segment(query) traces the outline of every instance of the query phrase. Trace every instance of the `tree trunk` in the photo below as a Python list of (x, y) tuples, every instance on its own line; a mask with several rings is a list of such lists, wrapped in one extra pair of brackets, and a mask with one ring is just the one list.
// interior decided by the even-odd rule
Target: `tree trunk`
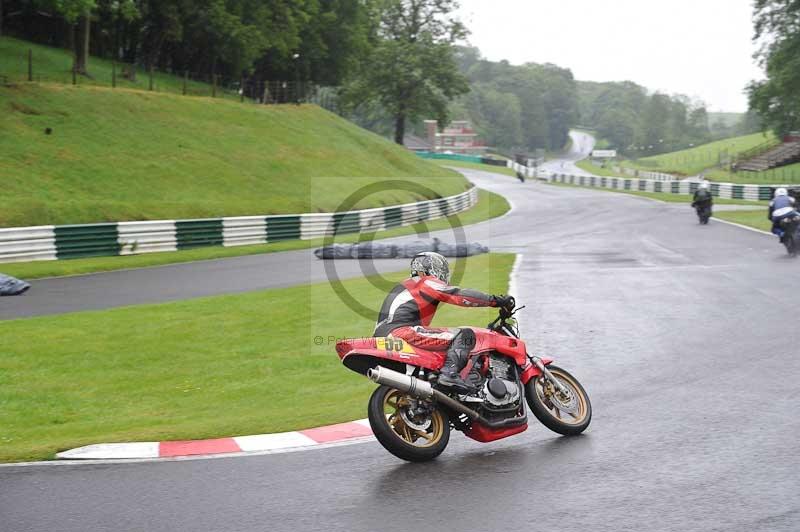
[(400, 145), (404, 145), (405, 127), (406, 116), (404, 112), (400, 111), (395, 117), (395, 143)]
[(0, 36), (2, 36), (3, 24), (3, 0), (0, 0)]
[(74, 59), (74, 63), (73, 67), (76, 72), (83, 75), (88, 75), (88, 64), (90, 35), (91, 13), (88, 11), (80, 17), (79, 24), (79, 35), (75, 42)]

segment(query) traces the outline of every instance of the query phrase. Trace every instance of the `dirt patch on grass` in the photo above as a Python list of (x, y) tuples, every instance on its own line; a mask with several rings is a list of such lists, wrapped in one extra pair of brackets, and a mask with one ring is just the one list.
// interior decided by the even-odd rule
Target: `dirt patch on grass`
[(13, 111), (19, 112), (28, 115), (41, 115), (42, 113), (24, 104), (19, 102), (11, 101), (9, 105)]

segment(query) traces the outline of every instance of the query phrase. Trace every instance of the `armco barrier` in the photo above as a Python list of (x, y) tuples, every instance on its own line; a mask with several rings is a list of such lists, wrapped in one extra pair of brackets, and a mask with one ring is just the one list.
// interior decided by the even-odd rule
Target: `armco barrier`
[[(698, 182), (676, 181), (669, 181), (616, 177), (603, 177), (563, 174), (553, 174), (543, 179), (547, 181), (582, 186), (630, 191), (657, 192), (674, 194), (691, 195), (696, 191), (698, 186)], [(738, 199), (755, 201), (772, 199), (772, 189), (770, 185), (739, 184), (723, 183), (711, 183), (711, 191), (713, 196), (725, 199)]]
[(168, 251), (215, 245), (230, 246), (258, 244), (288, 240), (316, 238), (341, 234), (378, 231), (444, 217), (461, 212), (475, 205), (478, 198), (477, 188), (473, 188), (455, 196), (402, 205), (339, 213), (229, 217), (213, 219), (127, 222), (58, 226), (43, 226), (0, 229), (0, 263), (39, 260), (51, 260), (84, 257), (124, 255)]

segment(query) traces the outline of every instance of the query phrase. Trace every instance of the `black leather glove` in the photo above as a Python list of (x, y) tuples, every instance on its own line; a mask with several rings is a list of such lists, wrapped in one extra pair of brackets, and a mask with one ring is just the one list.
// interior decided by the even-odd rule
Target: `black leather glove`
[(499, 296), (493, 296), (496, 307), (500, 307), (509, 312), (513, 310), (515, 306), (515, 299), (511, 296), (506, 296), (503, 295)]

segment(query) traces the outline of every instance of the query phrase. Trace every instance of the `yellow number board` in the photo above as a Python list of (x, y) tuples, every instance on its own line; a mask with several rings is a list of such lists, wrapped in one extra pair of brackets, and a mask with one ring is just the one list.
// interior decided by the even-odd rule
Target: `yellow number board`
[(390, 337), (384, 338), (380, 337), (376, 339), (376, 343), (377, 349), (393, 352), (398, 352), (403, 353), (414, 354), (414, 351), (412, 347), (401, 339)]

